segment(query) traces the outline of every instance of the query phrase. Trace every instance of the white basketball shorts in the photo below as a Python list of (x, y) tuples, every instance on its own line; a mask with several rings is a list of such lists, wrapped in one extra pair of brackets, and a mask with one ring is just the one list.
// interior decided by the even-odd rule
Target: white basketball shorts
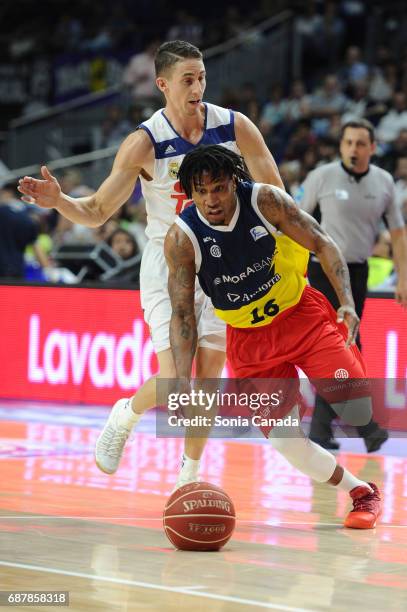
[[(164, 254), (163, 245), (149, 240), (143, 254), (140, 273), (140, 282), (141, 304), (144, 311), (144, 318), (149, 327), (153, 345), (156, 353), (170, 348), (169, 331), (170, 320), (172, 311), (168, 289), (168, 270)], [(202, 291), (197, 278), (196, 282), (195, 299), (196, 315), (198, 327), (198, 346), (226, 352), (226, 324), (215, 315), (211, 301)]]

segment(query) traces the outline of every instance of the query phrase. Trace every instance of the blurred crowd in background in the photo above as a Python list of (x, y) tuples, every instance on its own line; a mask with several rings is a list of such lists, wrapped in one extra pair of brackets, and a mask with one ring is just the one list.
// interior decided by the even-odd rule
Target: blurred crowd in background
[[(160, 42), (177, 38), (188, 40), (203, 49), (243, 33), (248, 28), (288, 6), (296, 11), (295, 30), (302, 43), (302, 78), (286, 84), (271, 83), (267, 99), (260, 99), (255, 82), (249, 80), (238, 89), (226, 83), (219, 104), (245, 114), (258, 126), (277, 162), (287, 190), (295, 198), (304, 179), (311, 170), (338, 157), (338, 142), (341, 125), (352, 118), (367, 118), (376, 126), (377, 154), (373, 161), (390, 172), (395, 179), (397, 200), (407, 222), (407, 26), (394, 19), (390, 2), (380, 37), (372, 58), (366, 58), (365, 28), (373, 2), (359, 0), (290, 2), (262, 1), (251, 3), (250, 20), (244, 2), (236, 2), (220, 15), (211, 3), (193, 6), (189, 3), (177, 2), (177, 9), (167, 3), (121, 0), (112, 4), (108, 14), (95, 3), (77, 2), (59, 2), (60, 10), (49, 34), (54, 3), (48, 2), (51, 11), (32, 12), (32, 21), (13, 21), (16, 27), (0, 37), (0, 52), (17, 62), (28, 54), (55, 55), (76, 49), (95, 50), (103, 48), (134, 49), (122, 74), (122, 85), (130, 103), (112, 105), (98, 128), (94, 132), (89, 148), (94, 149), (117, 145), (162, 103), (155, 86), (154, 54)], [(0, 191), (0, 276), (73, 283), (93, 280), (137, 284), (140, 258), (146, 242), (144, 231), (146, 219), (144, 201), (138, 184), (129, 201), (103, 226), (93, 230), (72, 224), (53, 211), (44, 211), (21, 203), (15, 183), (8, 183)], [(83, 180), (79, 168), (71, 168), (57, 174), (64, 192), (74, 196), (91, 194), (92, 190)], [(389, 235), (384, 225), (373, 255), (388, 262), (388, 276), (392, 271), (391, 252)], [(23, 111), (26, 115), (47, 108), (47, 100), (30, 100)], [(20, 243), (14, 247), (20, 255), (11, 256), (12, 233), (19, 227)]]

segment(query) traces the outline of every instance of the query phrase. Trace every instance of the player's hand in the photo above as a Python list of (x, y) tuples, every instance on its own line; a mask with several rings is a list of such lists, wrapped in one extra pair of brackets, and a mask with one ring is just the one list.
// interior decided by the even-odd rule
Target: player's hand
[(398, 280), (395, 291), (395, 297), (397, 302), (405, 309), (407, 308), (407, 279), (403, 278), (400, 277)]
[[(179, 397), (188, 395), (191, 398), (191, 383), (189, 379), (182, 377), (173, 380), (170, 386), (170, 392), (174, 398), (175, 396)], [(179, 418), (184, 418), (188, 409), (188, 406), (181, 406), (180, 404), (176, 410), (170, 410), (171, 414), (175, 414)]]
[(346, 346), (347, 348), (351, 345), (355, 344), (360, 324), (360, 320), (353, 307), (349, 305), (345, 305), (340, 307), (337, 311), (337, 323), (345, 322), (348, 328), (348, 336), (346, 342)]
[(41, 174), (44, 180), (26, 176), (19, 180), (18, 190), (23, 194), (22, 200), (29, 204), (35, 204), (43, 208), (52, 208), (56, 206), (61, 193), (61, 188), (56, 178), (52, 176), (46, 166), (41, 166)]

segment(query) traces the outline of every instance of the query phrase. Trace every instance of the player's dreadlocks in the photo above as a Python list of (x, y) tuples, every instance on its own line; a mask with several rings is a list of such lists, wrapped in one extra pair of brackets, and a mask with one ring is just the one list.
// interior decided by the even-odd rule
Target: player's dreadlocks
[(192, 198), (192, 188), (197, 186), (201, 180), (203, 172), (208, 172), (213, 180), (217, 179), (221, 176), (225, 176), (230, 178), (234, 177), (239, 181), (251, 181), (252, 179), (241, 156), (223, 146), (215, 145), (200, 145), (187, 154), (181, 164), (178, 174), (181, 186), (188, 198)]

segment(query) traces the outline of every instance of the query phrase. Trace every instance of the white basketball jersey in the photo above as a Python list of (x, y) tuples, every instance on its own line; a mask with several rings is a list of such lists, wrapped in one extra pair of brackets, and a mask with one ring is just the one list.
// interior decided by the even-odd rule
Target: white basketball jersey
[(234, 115), (233, 111), (205, 102), (205, 118), (204, 131), (201, 139), (198, 144), (193, 144), (181, 137), (175, 130), (164, 114), (164, 108), (155, 112), (150, 119), (140, 124), (139, 129), (145, 129), (153, 144), (155, 152), (155, 160), (153, 176), (151, 182), (140, 176), (143, 194), (146, 202), (147, 220), (146, 233), (149, 239), (162, 243), (169, 228), (173, 223), (175, 219), (191, 202), (181, 188), (177, 176), (178, 171), (184, 156), (198, 145), (220, 144), (240, 154), (236, 142), (234, 126)]

